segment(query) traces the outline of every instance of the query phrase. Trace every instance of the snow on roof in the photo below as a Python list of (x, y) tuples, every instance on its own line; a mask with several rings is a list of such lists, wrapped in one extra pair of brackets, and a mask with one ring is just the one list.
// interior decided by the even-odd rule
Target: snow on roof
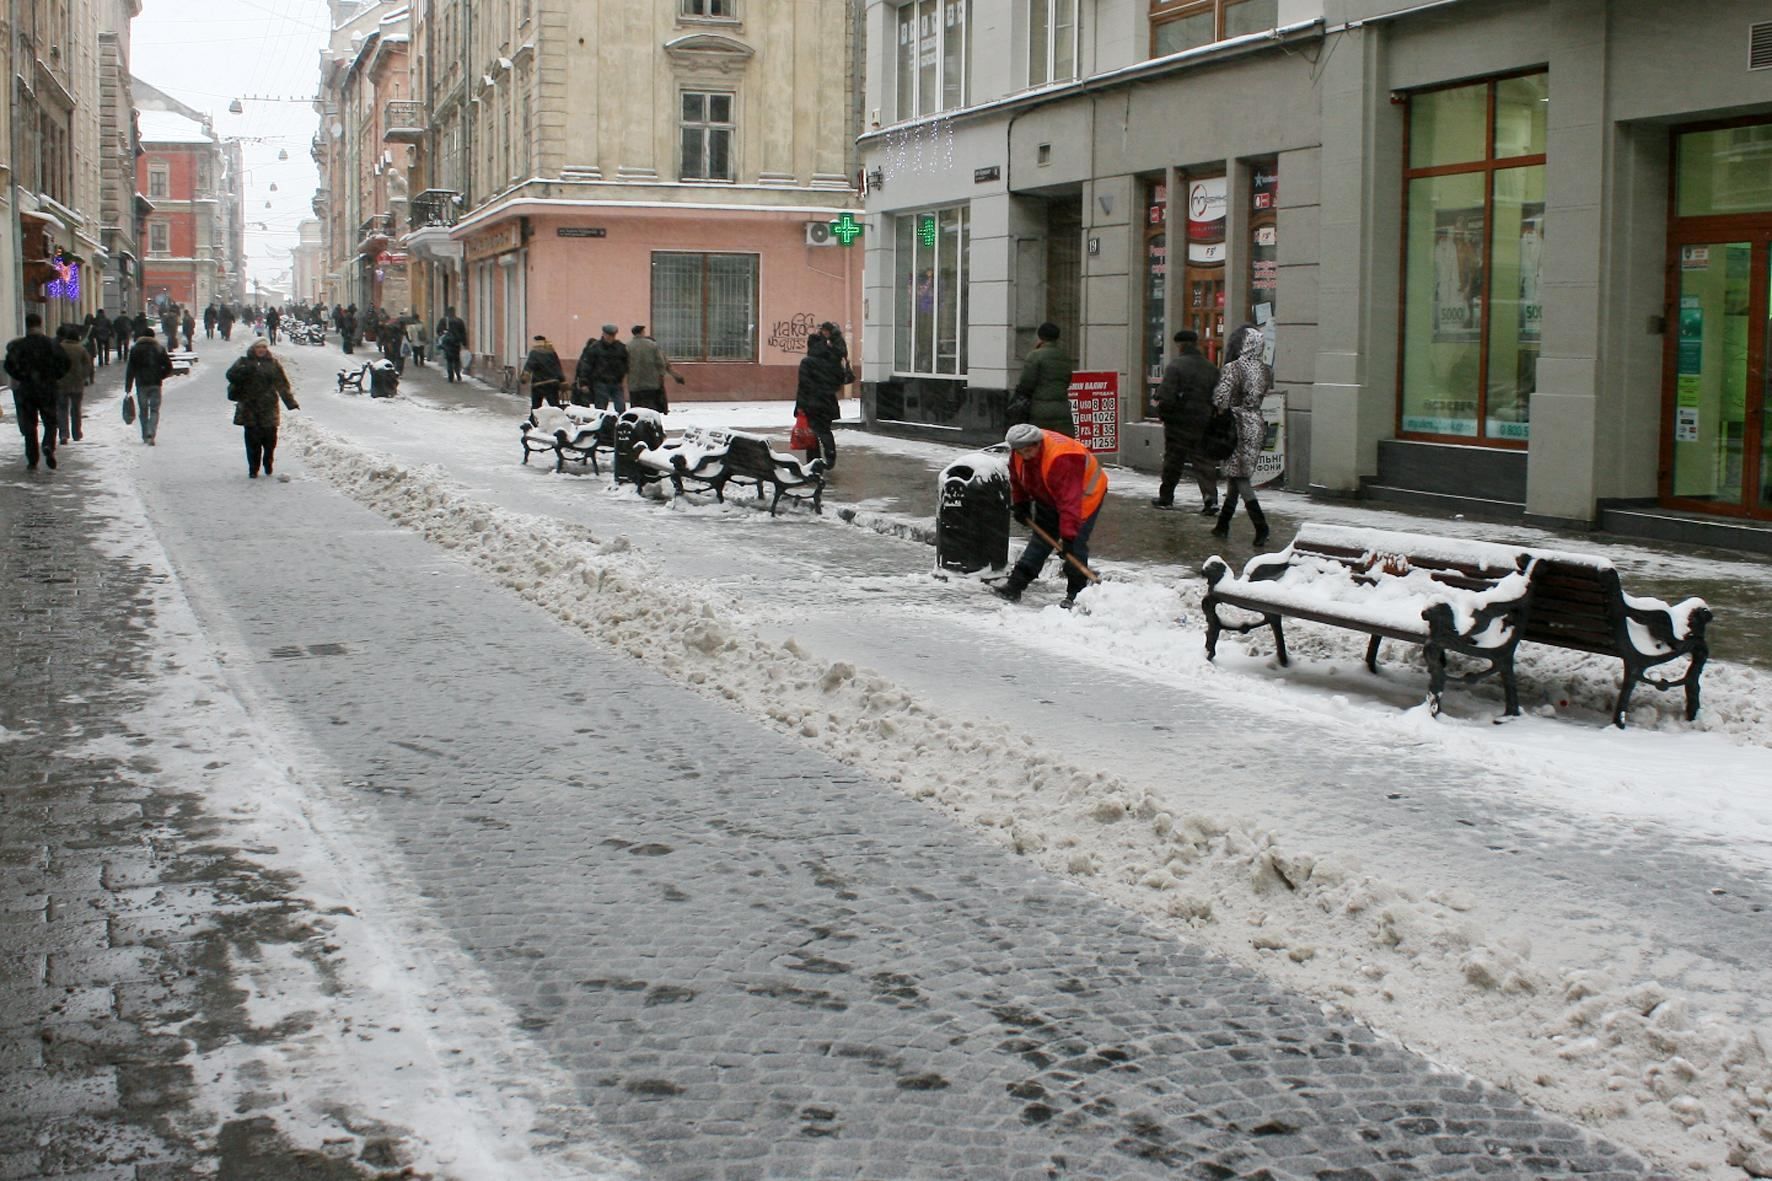
[(140, 139), (144, 143), (213, 143), (216, 139), (199, 123), (175, 112), (151, 110), (141, 110), (139, 114)]

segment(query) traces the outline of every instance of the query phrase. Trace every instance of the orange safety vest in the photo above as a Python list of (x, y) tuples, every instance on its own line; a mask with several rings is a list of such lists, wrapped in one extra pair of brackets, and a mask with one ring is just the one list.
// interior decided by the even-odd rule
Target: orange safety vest
[[(1085, 520), (1097, 511), (1105, 498), (1108, 479), (1092, 451), (1073, 438), (1050, 430), (1043, 430), (1044, 438), (1039, 460), (1042, 485), (1050, 490), (1050, 467), (1060, 455), (1080, 454), (1085, 462), (1080, 517)], [(1025, 462), (1012, 451), (1011, 460), (1015, 465)]]

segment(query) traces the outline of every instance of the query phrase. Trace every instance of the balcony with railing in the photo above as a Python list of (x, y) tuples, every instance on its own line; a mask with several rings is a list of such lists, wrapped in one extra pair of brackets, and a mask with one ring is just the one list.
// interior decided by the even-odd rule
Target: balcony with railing
[(423, 103), (409, 100), (390, 100), (384, 104), (382, 125), (384, 141), (412, 144), (421, 142), (427, 130), (428, 120)]
[(408, 227), (411, 231), (430, 227), (448, 227), (454, 225), (460, 215), (460, 194), (453, 190), (443, 189), (427, 189), (413, 196), (409, 201)]
[(358, 252), (379, 251), (393, 234), (394, 230), (393, 214), (384, 212), (373, 215), (362, 223), (359, 229), (359, 241)]

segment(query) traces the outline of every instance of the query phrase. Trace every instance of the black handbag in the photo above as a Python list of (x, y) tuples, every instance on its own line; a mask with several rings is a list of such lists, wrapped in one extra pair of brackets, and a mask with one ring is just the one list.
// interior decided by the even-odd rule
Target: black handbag
[(1237, 449), (1240, 434), (1235, 414), (1228, 409), (1216, 410), (1207, 425), (1202, 437), (1201, 450), (1206, 457), (1215, 461), (1227, 460)]

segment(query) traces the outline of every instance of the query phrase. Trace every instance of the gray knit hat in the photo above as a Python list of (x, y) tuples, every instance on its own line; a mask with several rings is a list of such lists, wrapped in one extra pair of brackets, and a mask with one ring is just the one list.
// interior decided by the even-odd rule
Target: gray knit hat
[(1029, 423), (1022, 423), (1010, 427), (1005, 437), (1005, 441), (1013, 450), (1038, 444), (1043, 441), (1044, 433), (1039, 427)]

